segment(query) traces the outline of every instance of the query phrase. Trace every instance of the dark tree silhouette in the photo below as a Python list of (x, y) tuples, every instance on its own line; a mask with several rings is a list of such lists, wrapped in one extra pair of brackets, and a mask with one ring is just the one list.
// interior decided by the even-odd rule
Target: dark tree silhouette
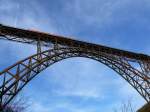
[(134, 108), (131, 100), (127, 100), (129, 101), (125, 103), (122, 103), (119, 109), (114, 109), (114, 112), (136, 112)]
[(9, 104), (5, 107), (3, 111), (6, 112), (25, 112), (30, 105), (29, 103), (29, 99), (20, 95), (18, 96)]

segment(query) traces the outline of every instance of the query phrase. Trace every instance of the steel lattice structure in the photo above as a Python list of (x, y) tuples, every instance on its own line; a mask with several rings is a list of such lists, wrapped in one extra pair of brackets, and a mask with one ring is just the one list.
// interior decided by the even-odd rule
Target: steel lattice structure
[[(23, 87), (37, 75), (51, 65), (55, 63), (64, 59), (75, 57), (83, 57), (92, 59), (104, 64), (115, 71), (122, 77), (132, 86), (136, 89), (139, 94), (148, 102), (150, 102), (150, 56), (131, 52), (117, 49), (104, 46), (90, 43), (71, 39), (63, 37), (35, 31), (21, 29), (0, 25), (0, 39), (4, 39), (14, 41), (31, 44), (37, 45), (37, 54), (35, 54), (23, 60), (22, 60), (0, 72), (0, 79), (2, 83), (1, 82), (0, 89), (0, 100), (1, 106), (5, 107), (18, 93)], [(44, 46), (48, 48), (48, 50), (44, 51), (43, 52), (41, 48)]]

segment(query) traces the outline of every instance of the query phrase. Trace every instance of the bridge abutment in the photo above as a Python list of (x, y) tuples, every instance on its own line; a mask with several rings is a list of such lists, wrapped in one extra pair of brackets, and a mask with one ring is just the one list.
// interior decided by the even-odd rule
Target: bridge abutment
[(142, 108), (141, 108), (136, 112), (150, 112), (150, 103), (145, 104)]

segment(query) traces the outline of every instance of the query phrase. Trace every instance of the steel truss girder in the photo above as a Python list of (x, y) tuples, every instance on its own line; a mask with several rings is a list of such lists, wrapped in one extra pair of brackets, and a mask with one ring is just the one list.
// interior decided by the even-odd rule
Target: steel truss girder
[(59, 44), (61, 46), (78, 47), (89, 49), (93, 49), (96, 51), (102, 50), (100, 51), (106, 53), (117, 56), (129, 58), (133, 60), (137, 60), (150, 61), (150, 56), (143, 54), (136, 53), (128, 51), (118, 49), (105, 46), (91, 43), (77, 40), (69, 38), (64, 37), (62, 36), (54, 35), (38, 31), (32, 30), (28, 30), (16, 28), (8, 26), (7, 26), (0, 24), (0, 39), (8, 40), (13, 41), (24, 43), (33, 44), (37, 44), (37, 43), (40, 39), (41, 43), (41, 46), (44, 46), (49, 47), (57, 43), (57, 45)]
[[(127, 81), (130, 85), (134, 87), (143, 98), (148, 102), (150, 101), (150, 76), (146, 74), (145, 74), (136, 68), (135, 68), (129, 63), (130, 61), (125, 58), (101, 52), (101, 51), (90, 50), (78, 47), (73, 47), (75, 48), (68, 47), (60, 48), (58, 47), (57, 49), (55, 48), (38, 53), (27, 58), (21, 61), (20, 61), (6, 69), (0, 73), (0, 77), (2, 82), (2, 85), (0, 85), (0, 102), (3, 107), (5, 107), (18, 93), (25, 85), (37, 75), (51, 65), (61, 60), (73, 57), (83, 57), (92, 59), (100, 62), (104, 64), (115, 71)], [(139, 62), (135, 62), (133, 63), (137, 63)]]
[[(84, 57), (93, 59), (100, 62), (104, 64), (115, 71), (127, 81), (130, 85), (134, 87), (143, 98), (148, 102), (150, 102), (150, 56), (146, 55), (118, 49), (112, 48), (105, 46), (94, 44), (77, 40), (67, 38), (37, 31), (27, 30), (15, 28), (7, 26), (0, 24), (0, 39), (9, 40), (24, 43), (32, 44), (37, 45), (37, 54), (36, 54), (18, 62), (1, 72), (0, 73), (0, 100), (1, 106), (5, 107), (17, 94), (24, 86), (38, 74), (45, 69), (51, 65), (57, 62), (67, 58), (76, 57)], [(47, 47), (52, 49), (42, 52), (42, 46), (43, 46)]]

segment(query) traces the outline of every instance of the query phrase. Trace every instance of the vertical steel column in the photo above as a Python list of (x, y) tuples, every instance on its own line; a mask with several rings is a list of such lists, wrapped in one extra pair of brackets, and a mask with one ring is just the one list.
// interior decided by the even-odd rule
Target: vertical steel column
[[(39, 38), (37, 42), (37, 55), (38, 53), (37, 58), (39, 64), (42, 58), (41, 51), (42, 51), (40, 38)], [(41, 67), (42, 66), (38, 66), (37, 71), (38, 73), (40, 71)]]

